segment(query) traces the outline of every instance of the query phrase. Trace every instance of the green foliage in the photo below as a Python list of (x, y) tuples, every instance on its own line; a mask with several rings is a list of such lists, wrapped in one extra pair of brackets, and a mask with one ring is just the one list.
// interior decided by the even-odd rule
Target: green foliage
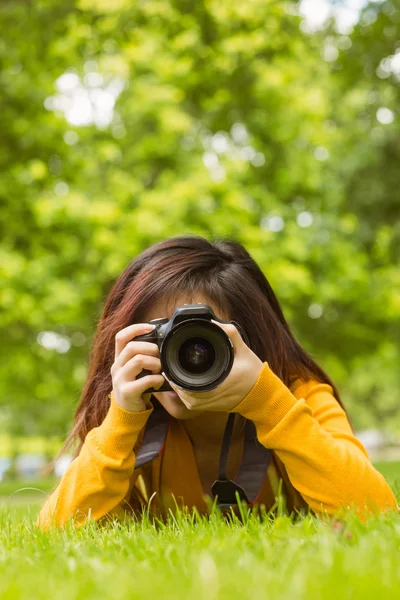
[[(0, 159), (1, 313), (0, 395), (6, 429), (23, 434), (66, 435), (82, 387), (92, 338), (107, 291), (126, 264), (149, 244), (180, 233), (233, 237), (244, 243), (270, 280), (299, 339), (336, 381), (356, 426), (369, 426), (375, 421), (394, 429), (399, 425), (396, 391), (399, 387), (399, 326), (400, 320), (398, 155), (398, 78), (379, 67), (384, 58), (395, 54), (400, 25), (399, 0), (368, 4), (352, 34), (344, 37), (332, 28), (312, 34), (302, 33), (294, 2), (198, 2), (155, 0), (140, 3), (100, 0), (43, 0), (30, 4), (11, 2), (1, 4), (0, 81), (3, 132)], [(62, 94), (55, 83), (66, 72), (92, 93), (111, 86), (120, 91), (111, 121), (71, 125), (59, 108)], [(56, 332), (71, 344), (68, 352), (57, 352), (37, 343), (42, 332)], [(382, 106), (394, 114), (393, 122), (382, 124), (375, 117)], [(322, 60), (328, 46), (336, 48), (335, 60)], [(380, 120), (390, 120), (390, 112), (380, 112)]]

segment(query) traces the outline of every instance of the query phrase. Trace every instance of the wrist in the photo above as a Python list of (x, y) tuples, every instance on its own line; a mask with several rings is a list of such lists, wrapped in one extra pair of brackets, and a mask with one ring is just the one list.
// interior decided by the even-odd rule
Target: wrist
[(118, 403), (120, 407), (129, 412), (141, 412), (147, 409), (144, 401), (143, 400), (139, 400), (135, 402), (126, 403), (122, 402), (123, 403)]
[(126, 458), (131, 455), (132, 450), (137, 441), (140, 432), (145, 426), (151, 414), (154, 409), (151, 404), (142, 411), (135, 411), (127, 410), (119, 405), (113, 392), (109, 393), (110, 403), (109, 409), (103, 421), (99, 426), (92, 429), (88, 434), (90, 436), (95, 436), (97, 442), (103, 453), (109, 456), (117, 456)]
[(273, 373), (267, 362), (264, 362), (256, 383), (244, 399), (229, 412), (237, 412), (246, 418), (253, 421), (257, 425), (261, 425), (263, 429), (269, 431), (278, 424), (293, 407), (297, 403), (297, 399), (285, 385), (278, 376)]
[(117, 400), (117, 399), (113, 390), (109, 395), (109, 398), (114, 400), (115, 403), (123, 410), (132, 413), (141, 412), (146, 411), (149, 407), (143, 398), (140, 398), (136, 400), (128, 402), (125, 402), (121, 400)]

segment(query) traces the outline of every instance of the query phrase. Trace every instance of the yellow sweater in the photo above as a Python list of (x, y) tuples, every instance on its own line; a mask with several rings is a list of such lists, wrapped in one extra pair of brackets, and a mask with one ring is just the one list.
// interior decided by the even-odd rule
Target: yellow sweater
[[(260, 443), (273, 450), (273, 457), (258, 500), (267, 510), (273, 506), (280, 486), (288, 510), (311, 508), (314, 513), (338, 514), (340, 507), (354, 506), (362, 515), (387, 509), (399, 510), (394, 494), (382, 475), (374, 468), (363, 445), (353, 434), (345, 413), (333, 395), (331, 386), (313, 380), (305, 382), (297, 380), (290, 390), (273, 372), (265, 362), (256, 384), (248, 394), (233, 410), (254, 422)], [(171, 417), (164, 452), (151, 463), (135, 470), (135, 455), (142, 440), (146, 423), (154, 408), (150, 401), (143, 412), (132, 412), (122, 409), (112, 394), (109, 410), (102, 424), (89, 432), (79, 454), (73, 461), (42, 508), (36, 524), (46, 530), (51, 524), (62, 527), (71, 516), (74, 524), (80, 526), (90, 520), (106, 520), (110, 517), (123, 518), (127, 512), (140, 514), (142, 505), (148, 506), (150, 512), (161, 517), (178, 506), (196, 507), (200, 514), (207, 514), (209, 503), (203, 492), (191, 442), (181, 422)], [(234, 477), (241, 462), (242, 445), (231, 449), (228, 462), (228, 476)]]

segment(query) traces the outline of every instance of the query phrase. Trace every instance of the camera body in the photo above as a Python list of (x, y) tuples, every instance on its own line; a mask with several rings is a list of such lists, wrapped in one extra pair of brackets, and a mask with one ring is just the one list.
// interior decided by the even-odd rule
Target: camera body
[[(233, 364), (234, 358), (233, 345), (228, 335), (217, 325), (211, 322), (212, 319), (222, 323), (229, 323), (216, 317), (211, 307), (205, 304), (185, 304), (175, 309), (172, 319), (164, 318), (153, 319), (149, 323), (156, 325), (154, 330), (147, 334), (135, 337), (132, 341), (145, 341), (156, 343), (159, 349), (162, 370), (173, 383), (188, 391), (208, 391), (214, 389), (228, 376)], [(172, 388), (166, 380), (160, 389), (148, 388), (144, 393), (170, 391)], [(231, 321), (238, 329), (244, 341), (248, 344), (248, 340), (238, 324)], [(136, 379), (152, 373), (148, 370), (143, 370)]]

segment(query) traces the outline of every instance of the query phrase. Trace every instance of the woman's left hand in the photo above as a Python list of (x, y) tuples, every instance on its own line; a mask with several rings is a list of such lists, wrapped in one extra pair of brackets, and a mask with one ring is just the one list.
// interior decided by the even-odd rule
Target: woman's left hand
[(174, 384), (162, 373), (162, 374), (189, 410), (198, 411), (220, 411), (229, 412), (239, 404), (251, 390), (257, 381), (264, 364), (244, 342), (237, 328), (232, 324), (219, 323), (213, 320), (213, 322), (224, 330), (230, 339), (233, 345), (234, 357), (232, 368), (227, 378), (213, 390), (204, 392), (190, 392), (182, 389)]

